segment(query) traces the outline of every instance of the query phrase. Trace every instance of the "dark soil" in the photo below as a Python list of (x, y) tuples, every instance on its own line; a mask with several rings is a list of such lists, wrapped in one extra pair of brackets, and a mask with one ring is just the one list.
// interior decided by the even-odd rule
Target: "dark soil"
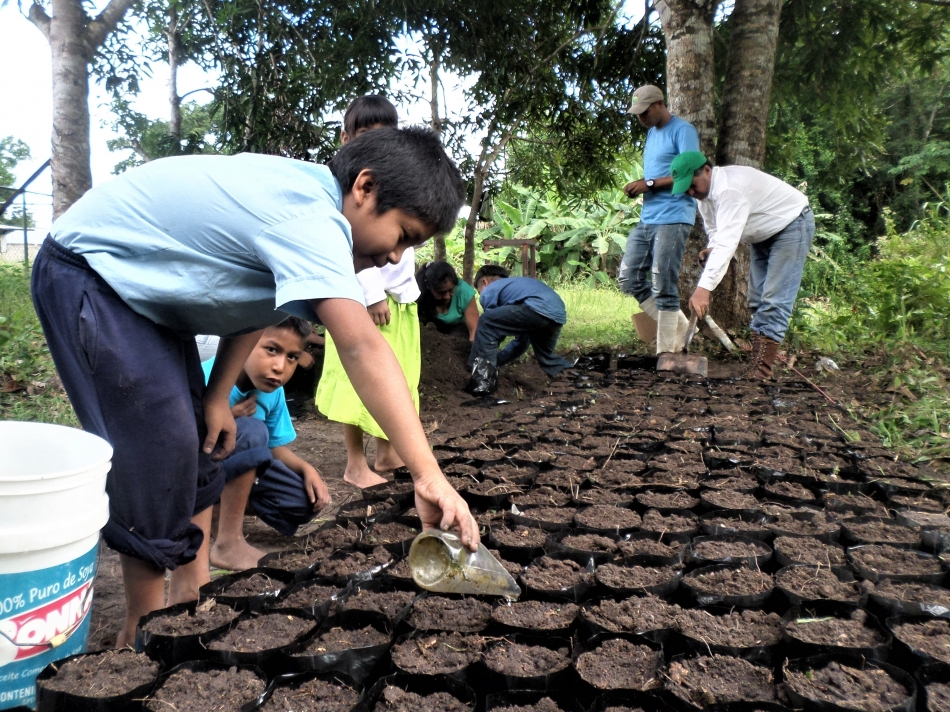
[(745, 521), (737, 517), (729, 517), (721, 516), (703, 520), (703, 524), (713, 527), (718, 527), (723, 530), (733, 531), (738, 533), (747, 532), (758, 532), (767, 530), (767, 525), (763, 523)]
[(112, 650), (100, 654), (78, 657), (59, 665), (56, 675), (39, 683), (41, 687), (82, 697), (95, 698), (106, 698), (126, 694), (137, 688), (155, 681), (159, 671), (159, 664), (143, 654), (127, 650)]
[(780, 553), (787, 557), (794, 563), (808, 564), (817, 566), (834, 567), (847, 565), (847, 561), (842, 547), (824, 543), (809, 537), (777, 537), (772, 544), (776, 553)]
[(866, 569), (873, 571), (880, 576), (900, 574), (909, 575), (922, 575), (940, 573), (942, 569), (939, 560), (922, 557), (918, 557), (915, 550), (903, 549), (885, 545), (869, 545), (853, 549), (850, 554), (855, 563)]
[(755, 570), (743, 567), (727, 568), (699, 574), (695, 572), (687, 575), (684, 580), (690, 584), (693, 588), (704, 593), (712, 593), (736, 596), (746, 596), (759, 594), (774, 587), (774, 581), (772, 576)]
[(759, 504), (758, 500), (752, 495), (730, 490), (707, 490), (701, 493), (701, 498), (703, 502), (715, 509), (740, 510), (747, 510), (757, 508)]
[(820, 618), (806, 617), (787, 622), (786, 627), (787, 634), (797, 640), (816, 645), (824, 645), (832, 647), (861, 648), (877, 647), (887, 641), (878, 630), (866, 627), (867, 615), (863, 610), (857, 610), (848, 618), (824, 617)]
[(769, 555), (770, 549), (763, 543), (759, 542), (747, 543), (739, 541), (710, 541), (706, 540), (693, 545), (693, 551), (698, 558), (714, 561), (724, 561), (728, 559), (739, 559), (748, 557)]
[(359, 694), (354, 690), (337, 684), (314, 678), (294, 688), (278, 686), (268, 701), (260, 709), (265, 712), (348, 712), (358, 702)]
[(885, 598), (903, 601), (943, 606), (950, 609), (950, 590), (934, 585), (915, 583), (893, 583), (887, 578), (874, 585), (873, 592)]
[(844, 520), (843, 525), (851, 538), (861, 543), (878, 544), (886, 544), (908, 546), (917, 546), (920, 536), (912, 530), (894, 523), (878, 522), (859, 522)]
[(516, 579), (523, 572), (524, 568), (522, 565), (504, 559), (499, 551), (495, 549), (489, 549), (489, 553), (502, 565), (512, 578)]
[(863, 590), (858, 583), (841, 581), (833, 572), (826, 567), (795, 566), (782, 569), (776, 576), (776, 585), (792, 592), (806, 600), (831, 600), (852, 603), (858, 602), (863, 594)]
[(523, 513), (524, 516), (533, 520), (549, 524), (562, 525), (569, 525), (573, 520), (577, 510), (569, 507), (539, 507), (537, 508), (530, 508)]
[(487, 649), (483, 660), (487, 668), (497, 673), (522, 678), (537, 677), (556, 673), (567, 668), (571, 663), (568, 648), (553, 649), (542, 646), (521, 644), (505, 640)]
[(229, 632), (208, 644), (209, 649), (247, 653), (259, 652), (286, 646), (316, 625), (314, 621), (287, 614), (274, 613), (257, 616), (242, 621)]
[(430, 675), (452, 673), (463, 669), (475, 661), (481, 654), (484, 647), (484, 640), (477, 636), (466, 636), (458, 632), (452, 632), (420, 637), (412, 637), (395, 646), (392, 651), (392, 659), (396, 666), (405, 672)]
[(521, 467), (509, 464), (502, 464), (483, 468), (481, 471), (485, 478), (499, 482), (511, 482), (515, 480), (524, 478), (536, 471), (536, 468)]
[(387, 644), (391, 638), (388, 634), (383, 632), (372, 626), (366, 626), (362, 628), (353, 628), (333, 627), (311, 640), (304, 651), (298, 654), (315, 656), (324, 654), (370, 647)]
[[(533, 547), (542, 547), (547, 538), (547, 533), (542, 529), (518, 526), (511, 529), (504, 527), (493, 527), (491, 531), (491, 537), (496, 544), (504, 546)], [(528, 510), (532, 513), (537, 510)]]
[(317, 570), (320, 577), (345, 577), (364, 572), (392, 561), (392, 556), (384, 547), (375, 547), (371, 553), (356, 551), (350, 552), (339, 558), (333, 557), (322, 562)]
[(270, 568), (274, 568), (286, 571), (295, 571), (306, 568), (322, 561), (332, 555), (332, 551), (325, 549), (316, 550), (308, 548), (295, 548), (289, 550), (277, 553), (267, 560), (265, 565)]
[(661, 542), (648, 539), (632, 539), (630, 540), (622, 540), (617, 543), (617, 547), (622, 555), (626, 557), (646, 555), (653, 556), (670, 557), (677, 556), (686, 544), (680, 543), (665, 544)]
[(359, 590), (348, 597), (343, 604), (343, 610), (359, 610), (379, 612), (391, 619), (411, 603), (415, 596), (413, 592), (397, 591), (383, 593), (363, 590)]
[(950, 684), (936, 683), (932, 683), (926, 686), (927, 699), (928, 703), (927, 708), (928, 712), (950, 712)]
[(751, 491), (757, 487), (757, 481), (751, 477), (727, 476), (729, 477), (718, 477), (712, 478), (703, 482), (704, 488), (719, 490), (740, 490)]
[(255, 574), (247, 578), (239, 580), (235, 582), (222, 591), (218, 594), (233, 597), (244, 597), (276, 592), (287, 586), (282, 582), (271, 578), (263, 574)]
[(401, 580), (411, 581), (411, 574), (408, 561), (408, 558), (404, 558), (385, 570), (385, 576)]
[(785, 685), (807, 699), (830, 703), (851, 709), (867, 712), (886, 712), (906, 700), (910, 693), (906, 688), (881, 669), (869, 667), (862, 670), (836, 662), (831, 662), (822, 669), (803, 672), (787, 672)]
[(669, 493), (664, 493), (647, 491), (641, 493), (636, 496), (636, 501), (640, 504), (646, 507), (662, 509), (691, 509), (699, 504), (699, 499), (693, 497), (687, 493), (681, 491)]
[(472, 598), (457, 599), (431, 595), (416, 602), (408, 619), (409, 624), (418, 630), (438, 630), (468, 632), (479, 632), (488, 625), (491, 615), (491, 604)]
[(782, 637), (780, 616), (774, 613), (748, 610), (721, 615), (713, 615), (703, 610), (683, 610), (677, 617), (676, 626), (684, 635), (707, 644), (740, 648), (746, 648), (773, 645), (779, 643)]
[(662, 659), (662, 653), (643, 645), (638, 645), (623, 639), (611, 639), (604, 642), (595, 649), (581, 654), (575, 662), (575, 666), (581, 678), (597, 689), (612, 689), (645, 690), (658, 686), (656, 673), (658, 666)]
[(167, 712), (174, 710), (193, 712), (232, 712), (239, 709), (245, 704), (254, 700), (262, 694), (265, 688), (265, 682), (251, 671), (232, 668), (228, 670), (210, 670), (202, 672), (182, 670), (171, 675), (157, 691), (148, 698), (145, 707), (151, 712)]
[(921, 622), (907, 622), (892, 629), (895, 637), (910, 647), (920, 651), (944, 663), (950, 663), (950, 622), (942, 618)]
[(914, 511), (926, 511), (938, 513), (944, 513), (947, 509), (947, 505), (942, 501), (931, 497), (896, 494), (888, 498), (891, 506), (903, 508)]
[(424, 695), (408, 692), (393, 686), (387, 686), (383, 691), (374, 709), (378, 712), (419, 712), (423, 710), (427, 712), (458, 712), (469, 711), (473, 708), (463, 703), (448, 693), (440, 692)]
[(672, 605), (661, 599), (653, 596), (633, 597), (621, 602), (605, 600), (589, 609), (586, 613), (587, 620), (611, 632), (620, 632), (643, 633), (648, 631), (669, 629), (675, 626), (677, 617), (681, 610), (678, 606)]
[(502, 604), (495, 607), (492, 613), (492, 619), (499, 623), (518, 628), (538, 630), (561, 630), (569, 627), (576, 617), (579, 607), (570, 603), (559, 603), (531, 601), (525, 601), (508, 604)]
[(342, 589), (334, 586), (325, 586), (318, 584), (314, 584), (299, 588), (290, 595), (277, 603), (274, 607), (277, 609), (290, 609), (309, 610), (315, 606), (319, 606), (329, 601), (331, 597), (342, 592)]
[(502, 495), (509, 495), (524, 492), (524, 487), (515, 484), (490, 480), (478, 483), (472, 483), (465, 487), (465, 491), (477, 495), (491, 497)]
[(751, 663), (742, 659), (716, 655), (685, 660), (673, 661), (669, 666), (664, 684), (673, 694), (700, 707), (743, 701), (770, 702), (775, 700), (776, 696), (771, 670)]
[(571, 500), (570, 494), (547, 487), (540, 487), (527, 493), (521, 494), (515, 494), (510, 497), (510, 501), (520, 509), (528, 507), (562, 507), (568, 504)]
[(789, 534), (801, 537), (809, 537), (823, 535), (839, 530), (839, 524), (822, 514), (818, 514), (811, 518), (805, 519), (797, 519), (785, 512), (777, 513), (777, 520), (768, 526), (777, 535), (784, 535)]
[(688, 533), (694, 531), (698, 525), (698, 519), (693, 516), (685, 516), (678, 514), (672, 514), (664, 515), (656, 510), (649, 510), (643, 516), (641, 526), (641, 530), (646, 532), (671, 534), (680, 533)]
[(585, 572), (581, 566), (572, 560), (564, 559), (555, 559), (545, 556), (528, 567), (522, 575), (524, 583), (534, 589), (541, 591), (560, 591), (591, 580), (593, 576)]
[(822, 500), (823, 504), (832, 510), (839, 511), (869, 512), (884, 509), (880, 503), (869, 497), (863, 494), (858, 493), (852, 494), (841, 494), (829, 492), (823, 495)]
[(346, 526), (336, 525), (319, 530), (307, 536), (304, 542), (308, 547), (317, 551), (332, 551), (351, 546), (360, 539), (361, 532), (358, 526), (352, 522), (348, 522)]
[(229, 623), (239, 616), (239, 612), (226, 606), (213, 604), (215, 600), (211, 599), (200, 606), (194, 613), (185, 611), (173, 616), (159, 616), (152, 619), (144, 626), (144, 630), (153, 634), (168, 636), (181, 636), (201, 634), (221, 627)]
[(552, 699), (546, 697), (539, 700), (536, 704), (530, 705), (520, 705), (500, 707), (493, 708), (492, 712), (564, 712)]
[(595, 505), (581, 510), (575, 515), (574, 520), (578, 526), (596, 530), (634, 529), (640, 526), (641, 518), (637, 513), (629, 509), (607, 505)]
[(605, 564), (598, 567), (595, 572), (595, 578), (598, 583), (606, 587), (614, 589), (640, 589), (660, 585), (670, 581), (677, 575), (677, 570), (671, 567), (657, 568), (651, 568), (639, 566), (632, 566), (628, 567), (611, 564)]
[(419, 533), (419, 529), (396, 522), (388, 522), (375, 525), (363, 535), (363, 541), (370, 545), (375, 545), (394, 544), (412, 539)]
[(618, 545), (614, 540), (606, 537), (594, 534), (580, 534), (563, 537), (561, 544), (567, 547), (581, 551), (600, 553), (615, 553), (618, 549)]
[(767, 494), (807, 501), (812, 502), (817, 499), (814, 493), (800, 483), (790, 482), (774, 482), (765, 486), (764, 489)]

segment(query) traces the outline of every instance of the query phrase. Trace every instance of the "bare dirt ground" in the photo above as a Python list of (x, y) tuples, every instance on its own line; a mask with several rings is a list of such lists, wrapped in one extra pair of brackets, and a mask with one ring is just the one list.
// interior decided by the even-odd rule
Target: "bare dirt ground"
[[(455, 435), (462, 434), (493, 420), (503, 422), (521, 410), (530, 409), (532, 401), (550, 394), (549, 381), (533, 360), (518, 363), (503, 370), (495, 398), (478, 402), (462, 391), (467, 379), (466, 359), (469, 346), (468, 342), (441, 335), (429, 328), (423, 332), (421, 399), (421, 418), (432, 445), (438, 444)], [(311, 393), (322, 362), (322, 353), (316, 352), (317, 366), (308, 374), (301, 374), (296, 391), (288, 383), (288, 395), (298, 434), (293, 446), (297, 453), (312, 463), (321, 471), (332, 496), (332, 504), (312, 523), (297, 533), (305, 534), (333, 518), (339, 505), (361, 495), (359, 491), (341, 480), (345, 464), (345, 453), (340, 425), (326, 420), (313, 407)], [(93, 607), (89, 649), (94, 650), (113, 646), (124, 612), (121, 574), (117, 554), (102, 546)], [(857, 369), (852, 374), (816, 375), (813, 356), (799, 355), (797, 366), (817, 381), (842, 405), (873, 404), (881, 395), (869, 392)], [(294, 539), (281, 536), (252, 516), (245, 517), (245, 531), (249, 541), (260, 549), (272, 551), (288, 547)], [(738, 358), (710, 359), (709, 378), (728, 378), (738, 376), (744, 365)], [(802, 381), (797, 375), (782, 368), (776, 370), (780, 380)], [(373, 463), (372, 438), (367, 438), (368, 460)], [(846, 422), (849, 416), (842, 412), (842, 417)]]

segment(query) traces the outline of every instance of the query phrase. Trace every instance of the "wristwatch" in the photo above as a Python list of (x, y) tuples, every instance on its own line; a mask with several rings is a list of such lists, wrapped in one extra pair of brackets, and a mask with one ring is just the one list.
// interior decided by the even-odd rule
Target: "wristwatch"
[(651, 179), (647, 179), (645, 183), (649, 191), (652, 192), (655, 184), (655, 180)]

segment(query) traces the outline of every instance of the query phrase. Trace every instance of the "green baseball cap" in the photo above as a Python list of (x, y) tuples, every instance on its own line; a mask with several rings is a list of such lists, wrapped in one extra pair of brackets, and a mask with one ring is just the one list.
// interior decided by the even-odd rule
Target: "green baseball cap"
[(672, 162), (671, 167), (671, 176), (673, 180), (673, 185), (671, 191), (673, 195), (683, 194), (687, 192), (691, 185), (695, 172), (708, 162), (704, 154), (698, 151), (688, 151), (679, 154)]

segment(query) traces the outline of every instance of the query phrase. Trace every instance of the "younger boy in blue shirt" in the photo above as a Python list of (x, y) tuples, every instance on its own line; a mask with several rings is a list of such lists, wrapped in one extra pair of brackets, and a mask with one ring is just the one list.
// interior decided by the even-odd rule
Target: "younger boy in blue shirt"
[[(539, 280), (528, 277), (509, 277), (508, 270), (496, 265), (485, 265), (476, 272), (474, 282), (484, 313), (480, 316), (469, 359), (473, 374), (468, 390), (475, 395), (488, 395), (495, 387), (494, 371), (523, 355), (531, 344), (540, 367), (551, 379), (573, 364), (554, 353), (560, 332), (567, 319), (564, 303), (554, 290)], [(503, 350), (498, 350), (500, 343), (508, 336), (515, 337)]]
[[(329, 503), (329, 493), (316, 468), (295, 454), (287, 445), (297, 438), (287, 406), (283, 387), (293, 375), (311, 332), (310, 323), (292, 316), (265, 330), (247, 360), (230, 395), (231, 411), (237, 426), (235, 449), (222, 463), (226, 483), (221, 495), (217, 529), (210, 555), (211, 565), (225, 569), (239, 571), (254, 567), (264, 553), (247, 543), (243, 533), (244, 513), (248, 501), (260, 519), (284, 535), (293, 536), (299, 526), (312, 520), (318, 511)], [(210, 376), (214, 363), (214, 357), (202, 364), (206, 379)]]
[[(386, 128), (366, 133), (343, 146), (326, 166), (263, 154), (181, 156), (150, 161), (92, 189), (56, 220), (33, 265), (31, 291), (52, 357), (82, 427), (113, 445), (112, 469), (106, 481), (111, 517), (102, 532), (105, 542), (120, 554), (127, 608), (117, 647), (132, 643), (139, 618), (156, 609), (197, 598), (198, 588), (209, 580), (211, 508), (225, 487), (220, 461), (232, 452), (237, 431), (228, 397), (263, 330), (292, 315), (322, 323), (335, 340), (342, 363), (356, 391), (412, 474), (422, 526), (460, 529), (463, 543), (474, 551), (479, 541), (477, 526), (466, 505), (445, 478), (431, 452), (398, 363), (367, 312), (355, 271), (399, 261), (405, 249), (453, 228), (465, 193), (461, 176), (434, 133), (427, 130)], [(222, 335), (206, 386), (195, 339), (197, 334)], [(172, 569), (166, 601), (165, 571)]]

